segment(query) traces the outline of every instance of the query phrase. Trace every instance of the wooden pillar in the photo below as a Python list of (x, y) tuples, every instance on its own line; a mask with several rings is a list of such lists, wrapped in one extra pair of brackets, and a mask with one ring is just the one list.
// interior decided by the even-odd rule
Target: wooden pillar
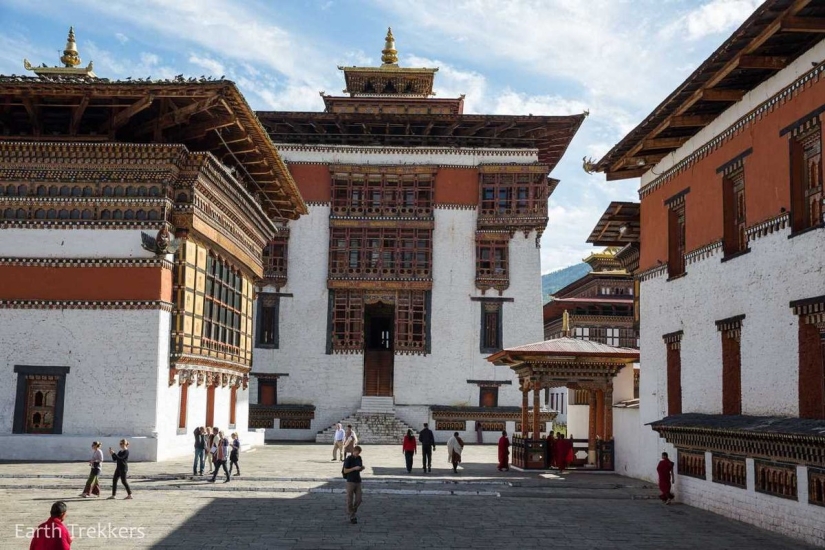
[(532, 428), (534, 440), (537, 441), (541, 439), (540, 426), (539, 422), (540, 418), (540, 405), (541, 387), (539, 382), (537, 379), (533, 384), (533, 409)]
[(528, 408), (529, 404), (528, 397), (529, 387), (529, 383), (526, 379), (522, 383), (522, 399), (521, 422), (521, 432), (523, 437), (526, 438), (528, 437)]
[(613, 437), (613, 414), (612, 410), (613, 406), (613, 388), (612, 381), (608, 381), (607, 387), (604, 393), (605, 413), (605, 418), (604, 422), (605, 428), (604, 440), (611, 440)]
[(604, 410), (605, 402), (603, 390), (595, 390), (596, 402), (596, 438), (604, 439), (605, 428), (604, 427), (604, 418), (605, 420)]
[(588, 445), (588, 464), (595, 465), (595, 452), (596, 430), (597, 407), (596, 392), (593, 390), (589, 390), (589, 422)]

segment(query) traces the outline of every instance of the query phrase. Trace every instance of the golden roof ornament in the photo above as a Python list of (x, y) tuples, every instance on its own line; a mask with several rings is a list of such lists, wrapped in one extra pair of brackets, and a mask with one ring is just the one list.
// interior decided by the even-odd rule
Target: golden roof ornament
[(77, 49), (73, 27), (70, 27), (66, 46), (63, 53), (64, 55), (60, 57), (60, 61), (64, 64), (65, 67), (70, 68), (80, 65), (81, 61)]
[(70, 27), (66, 45), (60, 60), (64, 67), (46, 67), (45, 64), (40, 67), (35, 67), (26, 59), (24, 59), (24, 68), (33, 72), (37, 75), (43, 77), (54, 77), (67, 76), (96, 78), (93, 72), (93, 64), (91, 61), (86, 68), (80, 67), (81, 61), (77, 48), (73, 27)]
[(391, 27), (388, 27), (388, 31), (385, 40), (385, 46), (382, 52), (382, 66), (387, 65), (397, 65), (398, 63), (397, 51), (395, 47), (394, 37), (391, 30)]

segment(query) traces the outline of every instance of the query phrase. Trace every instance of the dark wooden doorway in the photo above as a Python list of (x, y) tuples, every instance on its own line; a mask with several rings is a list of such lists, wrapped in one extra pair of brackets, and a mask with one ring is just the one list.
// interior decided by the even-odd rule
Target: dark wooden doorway
[(394, 334), (394, 305), (379, 303), (365, 305), (365, 320), (364, 327), (365, 341), (364, 364), (364, 396), (393, 396), (393, 378), (394, 356), (393, 348)]

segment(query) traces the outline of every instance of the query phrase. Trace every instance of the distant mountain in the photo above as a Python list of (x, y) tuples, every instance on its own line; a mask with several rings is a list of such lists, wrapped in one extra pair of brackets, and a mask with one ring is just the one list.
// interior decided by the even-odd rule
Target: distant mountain
[(558, 290), (579, 279), (591, 271), (591, 267), (586, 263), (582, 262), (547, 274), (542, 275), (542, 287), (543, 303), (546, 303), (551, 295)]

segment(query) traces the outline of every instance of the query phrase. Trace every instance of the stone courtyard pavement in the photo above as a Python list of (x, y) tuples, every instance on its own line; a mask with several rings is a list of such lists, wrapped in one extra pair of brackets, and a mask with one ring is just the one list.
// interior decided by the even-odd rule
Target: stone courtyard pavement
[(496, 472), (494, 446), (467, 446), (458, 475), (449, 470), (443, 445), (435, 452), (433, 474), (422, 474), (418, 455), (412, 475), (406, 472), (400, 446), (364, 446), (364, 499), (357, 526), (346, 522), (340, 464), (331, 462), (330, 445), (273, 444), (241, 454), (241, 475), (228, 483), (211, 484), (191, 476), (191, 460), (131, 464), (130, 477), (135, 499), (124, 502), (125, 491), (120, 486), (117, 501), (104, 500), (110, 494), (113, 465), (107, 464), (102, 474), (104, 494), (100, 499), (78, 498), (89, 469), (84, 463), (0, 464), (0, 549), (28, 548), (26, 530), (44, 521), (54, 500), (65, 500), (70, 508), (66, 523), (74, 525), (75, 548), (180, 548), (184, 549), (275, 548), (475, 548), (654, 549), (798, 549), (811, 547), (788, 538), (677, 503), (667, 507), (658, 501), (654, 485), (610, 474), (574, 472), (560, 476), (544, 473)]

